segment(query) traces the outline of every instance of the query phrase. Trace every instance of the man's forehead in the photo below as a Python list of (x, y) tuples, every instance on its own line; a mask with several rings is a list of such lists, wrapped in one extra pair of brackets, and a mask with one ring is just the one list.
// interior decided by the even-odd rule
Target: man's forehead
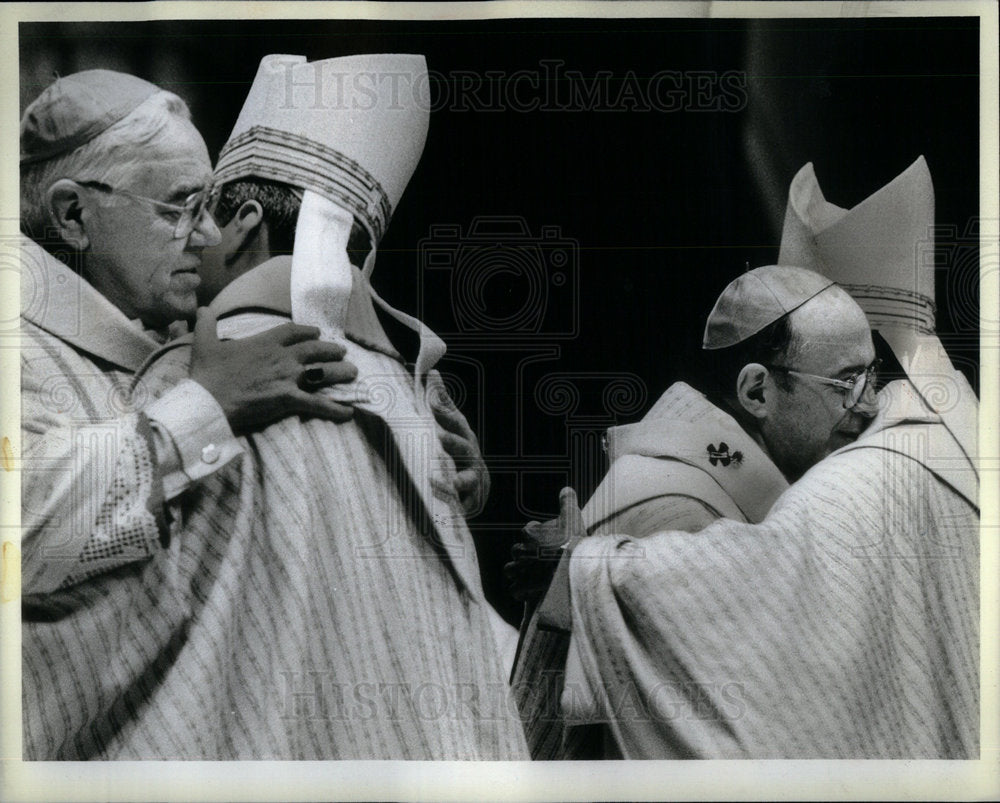
[(851, 313), (839, 318), (816, 318), (797, 321), (792, 315), (792, 345), (790, 357), (796, 369), (836, 378), (856, 373), (870, 364), (875, 357), (875, 352), (870, 329), (863, 315), (859, 318)]
[(135, 189), (141, 184), (147, 191), (155, 190), (163, 200), (169, 196), (186, 196), (203, 188), (211, 181), (212, 169), (205, 146), (199, 135), (192, 130), (186, 137), (167, 136), (161, 141), (139, 149), (134, 155), (135, 163), (130, 173), (130, 183)]

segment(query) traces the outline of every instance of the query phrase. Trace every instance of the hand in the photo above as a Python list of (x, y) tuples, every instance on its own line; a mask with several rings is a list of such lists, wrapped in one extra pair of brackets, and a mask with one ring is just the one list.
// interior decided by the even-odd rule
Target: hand
[(354, 408), (333, 401), (312, 391), (334, 384), (353, 380), (357, 374), (356, 366), (342, 360), (346, 350), (340, 345), (318, 341), (319, 330), (314, 327), (287, 323), (251, 337), (230, 341), (218, 340), (215, 314), (206, 308), (199, 308), (194, 332), (190, 377), (208, 390), (220, 404), (232, 428), (237, 434), (258, 431), (273, 422), (292, 415), (308, 416), (339, 422), (350, 420)]
[(427, 385), (429, 402), (438, 425), (438, 435), (444, 449), (454, 461), (456, 467), (455, 488), (466, 516), (473, 516), (481, 511), (489, 494), (490, 476), (481, 452), (478, 440), (465, 418), (452, 401), (437, 370), (431, 370), (428, 375)]
[(541, 597), (547, 590), (564, 551), (571, 548), (586, 533), (576, 495), (572, 488), (566, 487), (560, 493), (560, 514), (558, 518), (544, 522), (531, 521), (524, 527), (522, 540), (512, 546), (512, 561), (504, 566), (504, 573), (511, 595), (519, 601), (533, 601)]

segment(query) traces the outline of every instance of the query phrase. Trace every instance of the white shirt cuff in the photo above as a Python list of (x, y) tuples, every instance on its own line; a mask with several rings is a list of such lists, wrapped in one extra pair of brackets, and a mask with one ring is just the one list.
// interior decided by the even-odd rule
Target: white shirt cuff
[(242, 452), (243, 448), (236, 439), (218, 402), (205, 388), (193, 380), (186, 379), (143, 409), (153, 429), (157, 461), (163, 480), (164, 499), (169, 501), (182, 493), (193, 483), (213, 473)]

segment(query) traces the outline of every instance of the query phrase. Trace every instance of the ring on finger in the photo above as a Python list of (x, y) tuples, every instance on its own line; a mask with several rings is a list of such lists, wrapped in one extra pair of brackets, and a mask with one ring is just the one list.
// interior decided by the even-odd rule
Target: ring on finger
[(323, 382), (325, 374), (323, 368), (315, 366), (305, 369), (301, 375), (301, 383), (305, 386), (309, 386), (313, 387), (318, 386)]

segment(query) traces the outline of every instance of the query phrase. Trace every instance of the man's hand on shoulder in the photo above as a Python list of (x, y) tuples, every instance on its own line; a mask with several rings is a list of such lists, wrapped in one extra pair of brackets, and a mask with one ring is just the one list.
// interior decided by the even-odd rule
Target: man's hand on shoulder
[(318, 340), (319, 331), (314, 327), (288, 323), (254, 336), (238, 340), (220, 341), (217, 334), (215, 314), (203, 307), (198, 313), (193, 340), (190, 377), (208, 390), (218, 402), (235, 434), (257, 431), (292, 414), (340, 422), (348, 420), (353, 416), (353, 407), (332, 401), (316, 391), (324, 387), (353, 380), (357, 374), (356, 366), (343, 360), (345, 349), (339, 345)]

